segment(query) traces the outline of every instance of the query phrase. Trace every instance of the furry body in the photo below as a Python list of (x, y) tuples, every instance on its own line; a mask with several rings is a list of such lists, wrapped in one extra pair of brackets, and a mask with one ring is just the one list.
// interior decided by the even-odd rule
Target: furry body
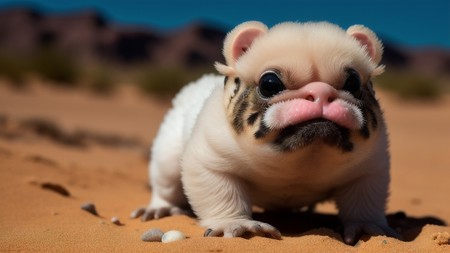
[(383, 48), (375, 35), (365, 27), (355, 26), (346, 31), (328, 23), (285, 23), (269, 29), (259, 22), (249, 22), (236, 27), (227, 37), (224, 44), (224, 55), (228, 65), (216, 64), (217, 69), (225, 76), (206, 76), (184, 88), (174, 99), (173, 107), (166, 116), (153, 145), (152, 158), (149, 169), (153, 193), (151, 201), (143, 216), (144, 220), (180, 213), (191, 206), (203, 226), (207, 227), (206, 236), (239, 236), (246, 232), (281, 238), (280, 232), (270, 225), (251, 219), (251, 206), (255, 205), (267, 210), (298, 209), (329, 199), (335, 199), (339, 212), (339, 216), (344, 226), (344, 235), (346, 243), (352, 243), (360, 232), (395, 236), (395, 232), (388, 227), (384, 212), (388, 192), (389, 176), (389, 159), (386, 129), (380, 108), (372, 90), (370, 78), (382, 72), (382, 66), (378, 66)]

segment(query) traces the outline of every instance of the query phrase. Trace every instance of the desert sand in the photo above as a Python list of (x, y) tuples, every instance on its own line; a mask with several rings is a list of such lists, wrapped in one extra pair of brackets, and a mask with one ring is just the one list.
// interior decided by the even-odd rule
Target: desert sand
[[(388, 215), (391, 226), (403, 235), (404, 241), (382, 236), (369, 237), (365, 236), (354, 246), (344, 244), (339, 233), (340, 228), (333, 205), (329, 203), (321, 204), (316, 213), (280, 214), (255, 213), (255, 218), (269, 222), (278, 227), (284, 236), (282, 240), (255, 237), (227, 239), (203, 237), (204, 228), (200, 227), (194, 218), (183, 216), (170, 217), (148, 222), (129, 219), (130, 212), (137, 207), (146, 205), (150, 197), (147, 170), (150, 145), (164, 114), (170, 105), (169, 101), (141, 95), (129, 85), (123, 85), (114, 95), (105, 97), (92, 94), (86, 91), (56, 88), (34, 81), (26, 90), (16, 90), (1, 81), (0, 86), (0, 251), (53, 252), (338, 252), (450, 252), (450, 227), (445, 225), (450, 221), (449, 183), (450, 173), (450, 95), (445, 95), (436, 102), (405, 102), (386, 92), (378, 91), (389, 129), (391, 143), (392, 167), (391, 194), (388, 205)], [(143, 242), (140, 238), (145, 231), (155, 227), (165, 231), (176, 229), (184, 232), (188, 236), (186, 240), (164, 244), (157, 242)], [(92, 215), (79, 207), (86, 202), (93, 202), (96, 206), (99, 216)], [(118, 217), (123, 225), (116, 225), (110, 222), (112, 217)]]

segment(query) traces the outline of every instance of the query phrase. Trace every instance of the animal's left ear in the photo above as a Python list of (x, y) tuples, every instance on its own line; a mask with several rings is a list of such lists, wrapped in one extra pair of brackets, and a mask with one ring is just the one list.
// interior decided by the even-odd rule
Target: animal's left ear
[(357, 40), (365, 49), (368, 55), (371, 59), (377, 66), (380, 62), (382, 57), (383, 51), (383, 47), (381, 42), (373, 31), (366, 27), (361, 25), (353, 25), (347, 29), (347, 34), (351, 36)]

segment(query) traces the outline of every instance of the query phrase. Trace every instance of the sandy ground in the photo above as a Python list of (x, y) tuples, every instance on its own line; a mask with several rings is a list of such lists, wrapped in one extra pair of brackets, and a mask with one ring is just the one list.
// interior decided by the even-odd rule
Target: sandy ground
[[(284, 239), (279, 241), (260, 237), (226, 239), (222, 238), (203, 238), (204, 229), (196, 224), (196, 220), (185, 216), (171, 217), (145, 223), (128, 218), (131, 210), (148, 203), (150, 192), (147, 186), (147, 173), (148, 149), (168, 106), (168, 102), (141, 96), (128, 86), (124, 86), (117, 94), (111, 97), (100, 97), (86, 92), (51, 88), (35, 83), (24, 91), (17, 91), (0, 82), (0, 251), (55, 252), (296, 252), (382, 252), (450, 252), (450, 227), (444, 225), (450, 221), (449, 184), (450, 168), (450, 95), (434, 103), (402, 102), (389, 94), (378, 92), (384, 109), (390, 132), (392, 157), (392, 183), (388, 211), (390, 224), (404, 236), (405, 241), (380, 236), (368, 238), (364, 237), (354, 246), (345, 245), (341, 239), (335, 211), (331, 204), (322, 204), (316, 214), (256, 214), (256, 218), (270, 222), (282, 231)], [(167, 244), (142, 242), (140, 238), (143, 232), (156, 226), (165, 231), (175, 229), (181, 230), (188, 236), (187, 240)], [(85, 202), (95, 202), (99, 216), (95, 216), (79, 208)], [(57, 192), (53, 184), (68, 191), (69, 197)], [(110, 219), (114, 216), (119, 217), (123, 225), (111, 224)]]

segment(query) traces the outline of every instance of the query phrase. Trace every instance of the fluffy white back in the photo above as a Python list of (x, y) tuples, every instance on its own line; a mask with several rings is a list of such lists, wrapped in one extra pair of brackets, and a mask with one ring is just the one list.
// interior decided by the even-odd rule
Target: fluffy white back
[(214, 88), (223, 84), (223, 77), (215, 75), (204, 75), (202, 78), (185, 86), (176, 96), (172, 101), (173, 106), (166, 115), (162, 123), (152, 146), (151, 153), (151, 160), (149, 164), (150, 185), (152, 186), (154, 191), (160, 193), (153, 197), (150, 205), (154, 207), (167, 205), (167, 202), (178, 203), (182, 206), (186, 201), (181, 189), (180, 168), (180, 157), (191, 134), (197, 118), (206, 100), (210, 95)]

